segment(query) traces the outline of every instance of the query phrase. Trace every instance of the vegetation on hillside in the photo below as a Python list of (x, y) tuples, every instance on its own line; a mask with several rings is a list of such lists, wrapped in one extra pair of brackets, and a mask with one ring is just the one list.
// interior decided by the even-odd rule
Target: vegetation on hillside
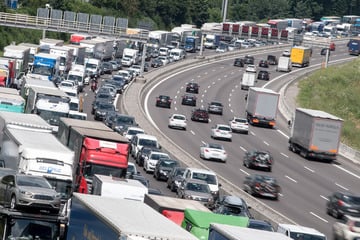
[(342, 142), (357, 149), (360, 149), (360, 110), (359, 106), (360, 100), (360, 60), (358, 59), (345, 65), (328, 67), (328, 68), (319, 70), (305, 79), (299, 82), (300, 91), (298, 96), (297, 101), (301, 107), (320, 110), (330, 113), (345, 120), (344, 121), (342, 135)]

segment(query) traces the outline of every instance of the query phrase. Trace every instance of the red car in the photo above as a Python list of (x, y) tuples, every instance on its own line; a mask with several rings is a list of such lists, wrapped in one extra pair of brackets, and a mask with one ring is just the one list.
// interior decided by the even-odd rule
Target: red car
[(172, 100), (169, 96), (164, 95), (160, 95), (160, 96), (156, 98), (156, 106), (159, 107), (171, 108), (171, 104)]

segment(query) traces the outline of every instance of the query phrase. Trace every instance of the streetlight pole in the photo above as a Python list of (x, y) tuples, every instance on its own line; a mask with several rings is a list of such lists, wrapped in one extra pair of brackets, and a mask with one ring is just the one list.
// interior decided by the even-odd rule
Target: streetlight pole
[(222, 8), (223, 6), (222, 12), (223, 22), (226, 22), (227, 16), (227, 10), (228, 4), (228, 0), (223, 0)]

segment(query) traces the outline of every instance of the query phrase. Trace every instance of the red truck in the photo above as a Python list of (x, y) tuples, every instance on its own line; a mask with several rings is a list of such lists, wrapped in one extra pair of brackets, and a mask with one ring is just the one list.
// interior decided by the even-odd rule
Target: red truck
[(92, 185), (92, 177), (96, 174), (118, 177), (125, 177), (128, 165), (129, 149), (129, 143), (127, 139), (115, 132), (104, 124), (99, 122), (65, 118), (61, 118), (59, 126), (58, 137), (62, 143), (75, 152), (75, 161), (74, 165), (75, 169), (74, 183), (75, 183), (74, 191), (84, 193), (91, 193)]

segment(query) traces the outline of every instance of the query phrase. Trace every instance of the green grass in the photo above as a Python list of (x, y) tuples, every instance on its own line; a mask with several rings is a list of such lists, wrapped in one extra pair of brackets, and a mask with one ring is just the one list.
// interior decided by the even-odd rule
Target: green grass
[(360, 60), (358, 59), (343, 65), (329, 67), (326, 69), (320, 69), (305, 79), (299, 82), (300, 91), (297, 100), (298, 105), (304, 108), (322, 110), (332, 114), (343, 119), (344, 121), (342, 132), (342, 142), (356, 149), (360, 149)]

